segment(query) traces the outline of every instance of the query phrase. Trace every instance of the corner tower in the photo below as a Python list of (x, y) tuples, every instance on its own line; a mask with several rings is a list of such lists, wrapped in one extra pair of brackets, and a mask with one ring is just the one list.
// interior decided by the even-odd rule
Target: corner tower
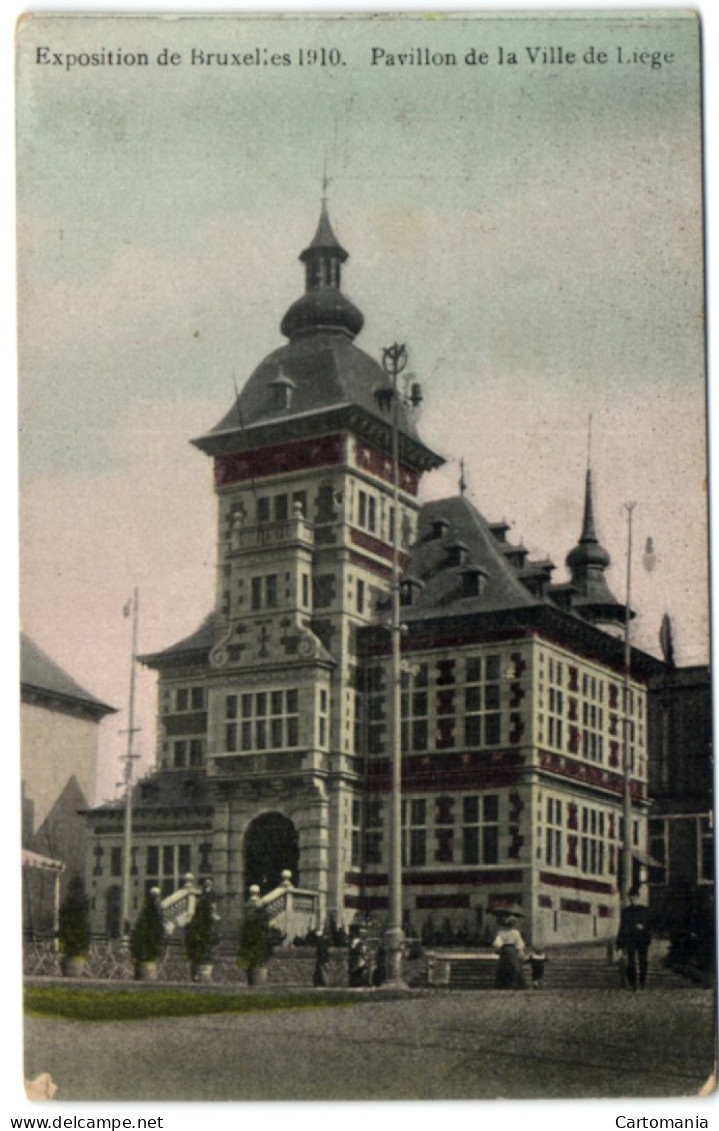
[(305, 292), (285, 313), (280, 327), (288, 342), (268, 355), (252, 373), (231, 408), (215, 428), (193, 442), (213, 459), (218, 512), (217, 591), (208, 661), (207, 770), (217, 808), (213, 854), (218, 884), (238, 893), (264, 877), (249, 874), (247, 846), (253, 824), (273, 811), (292, 824), (297, 838), (297, 859), (281, 866), (294, 868), (296, 884), (319, 892), (322, 912), (343, 921), (352, 902), (352, 838), (363, 788), (361, 745), (362, 691), (356, 630), (383, 615), (390, 589), (393, 540), (397, 529), (404, 563), (415, 535), (420, 474), (444, 461), (420, 441), (409, 415), (399, 411), (400, 507), (394, 514), (391, 397), (391, 382), (379, 364), (355, 345), (364, 317), (341, 290), (341, 270), (349, 255), (335, 237), (324, 200), (315, 236), (299, 257), (305, 268)]

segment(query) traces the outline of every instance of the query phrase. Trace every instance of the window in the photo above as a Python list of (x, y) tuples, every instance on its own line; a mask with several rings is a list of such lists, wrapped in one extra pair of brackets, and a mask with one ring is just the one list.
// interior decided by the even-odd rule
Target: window
[(287, 494), (282, 494), (275, 497), (274, 502), (274, 519), (278, 522), (287, 520), (289, 512), (289, 500)]
[(382, 864), (382, 842), (383, 838), (382, 825), (382, 800), (372, 800), (367, 803), (366, 810), (365, 855), (365, 862), (369, 864)]
[(422, 866), (426, 865), (427, 821), (427, 805), (425, 799), (411, 799), (402, 802), (402, 859), (403, 865), (416, 866)]
[(177, 688), (175, 695), (175, 710), (179, 712), (188, 710), (189, 702), (189, 688)]
[(264, 608), (276, 608), (278, 604), (278, 578), (275, 574), (264, 577), (255, 577), (251, 579), (251, 606), (253, 611), (258, 611)]
[(582, 806), (581, 817), (580, 866), (583, 873), (593, 875), (603, 875), (605, 871), (605, 813), (601, 810)]
[(386, 721), (385, 706), (385, 698), (386, 690), (384, 669), (377, 665), (368, 668), (366, 672), (367, 712), (367, 751), (371, 754), (382, 754), (385, 749)]
[(361, 842), (362, 804), (361, 800), (354, 798), (351, 803), (351, 845), (350, 860), (351, 866), (358, 867), (362, 865), (361, 846)]
[(237, 726), (238, 708), (238, 696), (233, 694), (225, 696), (225, 747), (227, 751), (236, 751), (238, 748), (238, 730)]
[(258, 498), (257, 503), (257, 521), (259, 525), (270, 521), (270, 500), (267, 496)]
[(358, 578), (356, 585), (356, 604), (357, 612), (361, 614), (364, 613), (365, 605), (365, 582)]
[(295, 747), (299, 744), (299, 697), (296, 689), (265, 692), (247, 693), (240, 696), (226, 696), (226, 734), (228, 751), (237, 749), (238, 724), (241, 751), (259, 751)]
[(561, 800), (549, 797), (546, 804), (545, 847), (545, 860), (548, 865), (562, 866), (563, 808)]
[(160, 887), (161, 898), (165, 898), (181, 887), (186, 874), (192, 871), (192, 846), (188, 844), (149, 845), (146, 850), (146, 868), (147, 888)]
[(435, 833), (436, 843), (435, 858), (438, 863), (452, 863), (454, 855), (454, 799), (450, 796), (441, 796), (436, 799), (435, 814)]
[(715, 878), (715, 862), (712, 814), (699, 817), (698, 823), (699, 843), (699, 858), (698, 881), (702, 883), (713, 883)]
[(377, 526), (377, 499), (363, 490), (358, 491), (358, 500), (357, 519), (358, 525), (372, 533), (376, 532)]
[(500, 659), (498, 655), (467, 657), (465, 668), (464, 710), (465, 714), (465, 745), (475, 747), (500, 744), (501, 739), (500, 688)]
[(319, 696), (318, 733), (318, 744), (322, 747), (326, 746), (327, 742), (327, 727), (328, 721), (327, 717), (328, 709), (328, 694), (326, 689), (320, 689)]
[(463, 864), (497, 864), (499, 859), (499, 796), (492, 794), (468, 796), (463, 798)]
[(649, 839), (649, 855), (656, 864), (651, 865), (649, 878), (652, 885), (665, 885), (669, 879), (667, 868), (668, 858), (668, 822), (663, 818), (650, 818), (648, 823)]
[(402, 751), (424, 752), (428, 749), (429, 725), (428, 667), (426, 663), (413, 665), (412, 671), (402, 671)]
[(110, 874), (113, 876), (122, 876), (122, 847), (112, 847), (110, 855)]
[(276, 608), (278, 603), (278, 580), (277, 575), (269, 575), (265, 580), (265, 602), (267, 608)]

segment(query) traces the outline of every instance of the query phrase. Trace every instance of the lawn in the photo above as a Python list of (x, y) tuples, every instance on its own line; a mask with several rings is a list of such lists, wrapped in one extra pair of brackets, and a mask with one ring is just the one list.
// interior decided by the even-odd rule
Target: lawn
[(313, 993), (198, 993), (183, 989), (111, 990), (94, 988), (30, 986), (26, 988), (24, 999), (25, 1012), (30, 1015), (55, 1017), (73, 1020), (102, 1022), (224, 1013), (245, 1013), (324, 1008), (331, 1006), (345, 1006), (358, 1003), (357, 996), (333, 995), (329, 997)]

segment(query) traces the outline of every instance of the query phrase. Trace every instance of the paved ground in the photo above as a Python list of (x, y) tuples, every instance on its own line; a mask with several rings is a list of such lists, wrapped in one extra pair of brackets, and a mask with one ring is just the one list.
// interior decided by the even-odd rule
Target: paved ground
[(652, 990), (634, 994), (619, 991), (427, 992), (387, 1001), (370, 991), (358, 1006), (244, 1015), (208, 1015), (195, 1018), (91, 1024), (29, 1017), (25, 1022), (26, 1077), (49, 1071), (59, 1087), (57, 1100), (282, 1100), (558, 1098), (695, 1096), (714, 1069), (714, 992), (694, 988), (679, 992)]

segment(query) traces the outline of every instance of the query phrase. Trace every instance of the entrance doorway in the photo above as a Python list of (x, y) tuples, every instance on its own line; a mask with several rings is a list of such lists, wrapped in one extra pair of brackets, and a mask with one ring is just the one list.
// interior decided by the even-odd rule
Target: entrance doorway
[(277, 812), (264, 814), (253, 821), (248, 828), (245, 839), (245, 880), (247, 893), (251, 885), (256, 884), (263, 895), (275, 888), (282, 882), (282, 870), (290, 870), (293, 882), (297, 881), (299, 860), (299, 838), (292, 821)]

